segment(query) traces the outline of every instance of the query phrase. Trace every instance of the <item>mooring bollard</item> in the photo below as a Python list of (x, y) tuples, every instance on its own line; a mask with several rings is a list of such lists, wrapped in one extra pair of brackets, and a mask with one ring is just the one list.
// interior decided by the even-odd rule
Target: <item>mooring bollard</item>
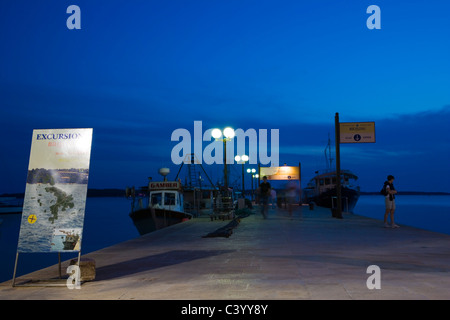
[[(96, 273), (95, 260), (93, 259), (85, 258), (81, 258), (80, 263), (80, 272), (81, 274), (80, 281), (91, 281), (95, 279)], [(70, 261), (70, 265), (77, 265), (78, 263), (78, 259), (73, 259)]]

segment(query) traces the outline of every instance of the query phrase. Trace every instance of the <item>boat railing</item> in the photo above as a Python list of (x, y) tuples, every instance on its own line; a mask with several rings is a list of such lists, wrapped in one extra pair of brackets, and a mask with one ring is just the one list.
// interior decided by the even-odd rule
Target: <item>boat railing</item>
[[(344, 208), (344, 212), (348, 212), (349, 210), (349, 201), (348, 197), (341, 197), (341, 201), (344, 200), (346, 201), (340, 203), (345, 204)], [(332, 208), (330, 209), (336, 209), (337, 207), (337, 196), (333, 196), (332, 198), (331, 196), (332, 202)]]

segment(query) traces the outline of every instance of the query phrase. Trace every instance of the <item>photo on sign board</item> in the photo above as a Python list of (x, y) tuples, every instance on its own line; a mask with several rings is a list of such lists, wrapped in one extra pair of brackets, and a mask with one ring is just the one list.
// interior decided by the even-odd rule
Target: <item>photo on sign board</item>
[(65, 229), (55, 228), (53, 232), (51, 246), (51, 251), (59, 251), (57, 252), (66, 251), (79, 251), (81, 242), (81, 234), (82, 230), (81, 228), (77, 228)]

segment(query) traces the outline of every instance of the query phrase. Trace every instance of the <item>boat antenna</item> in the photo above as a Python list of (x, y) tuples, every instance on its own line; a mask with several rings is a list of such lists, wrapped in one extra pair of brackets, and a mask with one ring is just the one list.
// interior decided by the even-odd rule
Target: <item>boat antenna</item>
[(331, 169), (332, 167), (332, 162), (333, 160), (331, 156), (331, 144), (330, 133), (328, 133), (328, 141), (327, 146), (324, 151), (325, 155), (326, 162), (327, 166), (327, 169)]
[[(200, 167), (204, 173), (212, 187), (212, 188), (216, 189), (216, 187), (209, 177), (201, 163), (198, 160), (194, 153), (192, 153), (186, 155), (184, 160), (181, 165), (176, 176), (175, 180), (177, 180), (182, 168), (185, 162), (186, 163), (193, 165), (200, 165)], [(184, 178), (187, 179), (187, 177)]]

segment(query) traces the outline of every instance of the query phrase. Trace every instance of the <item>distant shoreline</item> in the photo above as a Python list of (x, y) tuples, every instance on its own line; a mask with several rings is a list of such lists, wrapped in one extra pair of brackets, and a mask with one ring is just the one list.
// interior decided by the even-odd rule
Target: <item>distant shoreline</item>
[[(88, 189), (87, 197), (125, 197), (125, 189)], [(398, 195), (420, 195), (431, 196), (429, 195), (438, 196), (446, 196), (450, 195), (450, 193), (446, 192), (431, 192), (409, 191), (404, 191), (402, 192), (398, 192)], [(24, 198), (24, 193), (13, 193), (9, 194), (1, 194), (0, 197), (7, 197)], [(380, 195), (380, 192), (361, 192), (360, 195)]]
[[(450, 193), (444, 192), (429, 192), (411, 191), (404, 191), (402, 192), (398, 192), (398, 195), (450, 195)], [(360, 192), (360, 195), (380, 195), (380, 192)]]

